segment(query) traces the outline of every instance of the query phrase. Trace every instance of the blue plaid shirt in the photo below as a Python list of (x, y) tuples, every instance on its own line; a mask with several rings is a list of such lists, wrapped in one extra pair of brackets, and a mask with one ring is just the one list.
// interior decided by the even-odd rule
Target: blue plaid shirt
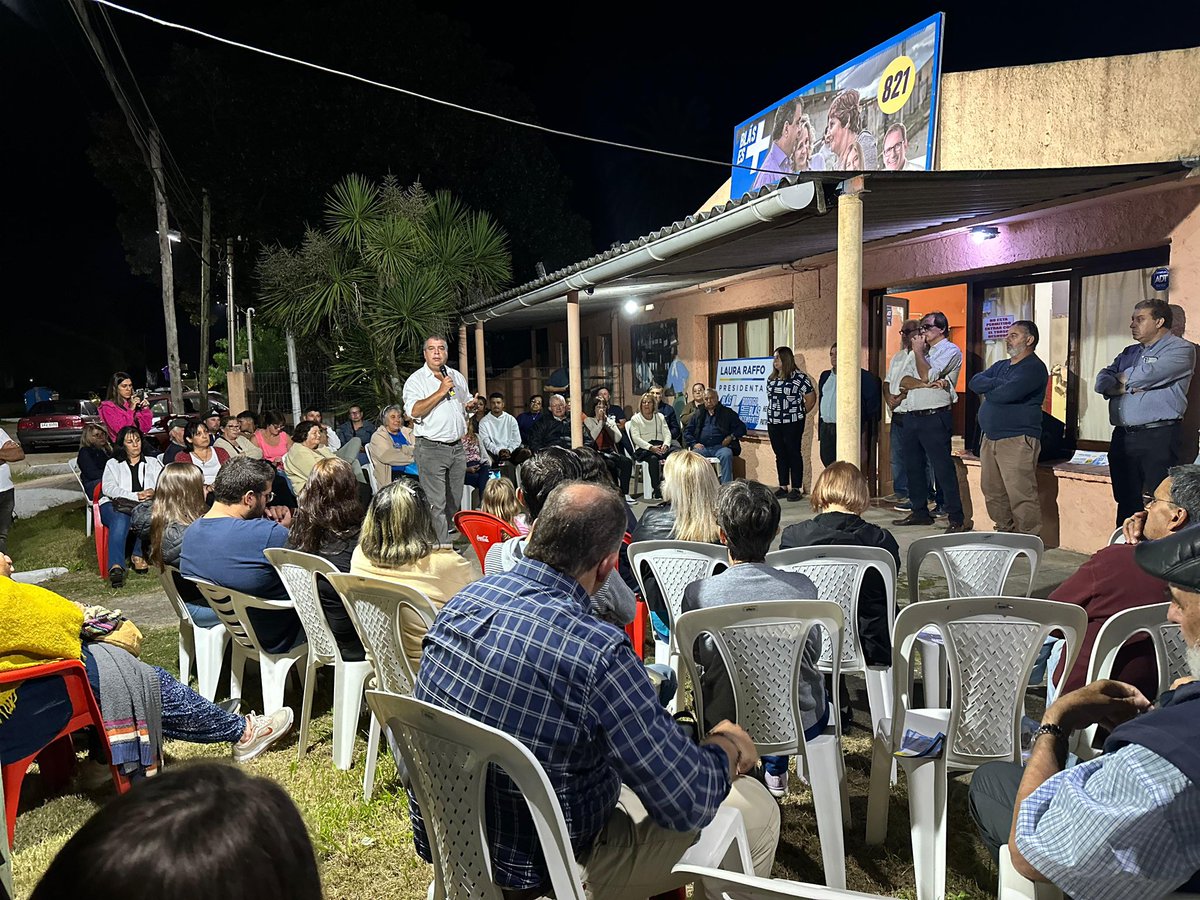
[[(636, 793), (657, 825), (680, 832), (698, 830), (710, 821), (729, 791), (728, 758), (719, 747), (692, 744), (658, 702), (655, 692), (623, 631), (588, 614), (590, 598), (577, 581), (538, 561), (525, 559), (507, 573), (487, 576), (463, 589), (443, 607), (426, 637), (414, 696), (504, 731), (520, 740), (542, 764), (561, 804), (575, 854), (582, 861), (616, 806), (622, 781)], [(535, 888), (545, 880), (545, 865), (525, 801), (507, 776), (493, 769), (488, 786), (488, 837), (496, 884), (511, 889)], [(420, 809), (410, 793), (410, 812), (418, 855), (431, 860)]]
[(1017, 848), (1029, 863), (1068, 895), (1081, 900), (1117, 900), (1132, 897), (1149, 900), (1170, 894), (1200, 869), (1200, 790), (1172, 763), (1142, 745), (1130, 744), (1121, 749), (1063, 771), (1046, 780), (1021, 806), (1016, 829)]

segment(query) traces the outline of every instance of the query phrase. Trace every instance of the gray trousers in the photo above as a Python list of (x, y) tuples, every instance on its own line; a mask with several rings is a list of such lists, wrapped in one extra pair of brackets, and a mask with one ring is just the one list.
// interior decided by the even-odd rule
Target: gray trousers
[(350, 463), (360, 483), (367, 483), (366, 476), (361, 465), (358, 460), (358, 456), (362, 449), (362, 441), (357, 437), (352, 437), (348, 442), (343, 445), (334, 453), (340, 458)]
[(448, 524), (459, 509), (465, 480), (466, 464), (465, 453), (461, 440), (449, 446), (417, 436), (414, 452), (420, 486), (432, 510), (434, 529), (440, 541), (449, 543)]
[(1022, 766), (1009, 762), (990, 762), (981, 766), (972, 773), (969, 794), (970, 811), (982, 839), (994, 861), (998, 864), (1000, 847), (1008, 842), (1018, 790), (1024, 771)]

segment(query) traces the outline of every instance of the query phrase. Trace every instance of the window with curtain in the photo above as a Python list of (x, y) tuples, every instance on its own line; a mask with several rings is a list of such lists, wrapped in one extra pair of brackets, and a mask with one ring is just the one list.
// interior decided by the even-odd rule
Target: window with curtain
[[(1043, 409), (1061, 421), (1067, 422), (1066, 402), (1069, 380), (1069, 338), (1070, 334), (1069, 301), (1069, 281), (1062, 280), (1006, 286), (984, 291), (984, 317), (1013, 316), (1014, 320), (1032, 320), (1038, 328), (1039, 340), (1036, 352), (1050, 374), (1050, 383)], [(1007, 357), (1005, 340), (984, 341), (984, 369)]]

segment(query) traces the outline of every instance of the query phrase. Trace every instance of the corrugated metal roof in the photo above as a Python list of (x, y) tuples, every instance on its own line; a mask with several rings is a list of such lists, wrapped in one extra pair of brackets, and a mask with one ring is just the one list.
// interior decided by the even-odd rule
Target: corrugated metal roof
[[(867, 243), (1053, 203), (1077, 200), (1086, 195), (1132, 186), (1149, 179), (1183, 175), (1187, 171), (1182, 162), (1074, 169), (931, 172), (865, 172), (863, 243)], [(812, 180), (828, 202), (829, 214), (821, 215), (815, 206), (789, 212), (770, 222), (753, 224), (702, 249), (681, 257), (651, 262), (634, 274), (612, 282), (627, 285), (631, 294), (638, 292), (639, 279), (694, 275), (697, 283), (820, 255), (836, 250), (837, 228), (835, 193), (838, 184), (857, 173), (822, 173), (811, 178), (795, 176), (699, 214), (693, 215), (478, 303), (464, 310), (464, 318), (472, 319), (497, 306), (688, 229), (698, 228), (714, 217), (736, 209), (785, 186)], [(556, 317), (561, 303), (550, 302), (486, 319), (489, 326), (505, 329)], [(600, 308), (614, 305), (610, 302), (586, 304)]]

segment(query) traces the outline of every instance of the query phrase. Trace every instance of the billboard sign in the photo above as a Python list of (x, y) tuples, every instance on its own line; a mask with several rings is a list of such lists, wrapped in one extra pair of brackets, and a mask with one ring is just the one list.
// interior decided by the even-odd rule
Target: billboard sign
[(773, 357), (745, 358), (724, 359), (717, 361), (715, 389), (718, 393), (721, 404), (735, 411), (745, 424), (748, 430), (766, 430), (767, 398), (766, 381), (773, 367)]
[(920, 170), (933, 168), (941, 46), (944, 17), (940, 12), (798, 90), (736, 126), (734, 133), (731, 195), (732, 199), (774, 183), (786, 175), (812, 171)]

